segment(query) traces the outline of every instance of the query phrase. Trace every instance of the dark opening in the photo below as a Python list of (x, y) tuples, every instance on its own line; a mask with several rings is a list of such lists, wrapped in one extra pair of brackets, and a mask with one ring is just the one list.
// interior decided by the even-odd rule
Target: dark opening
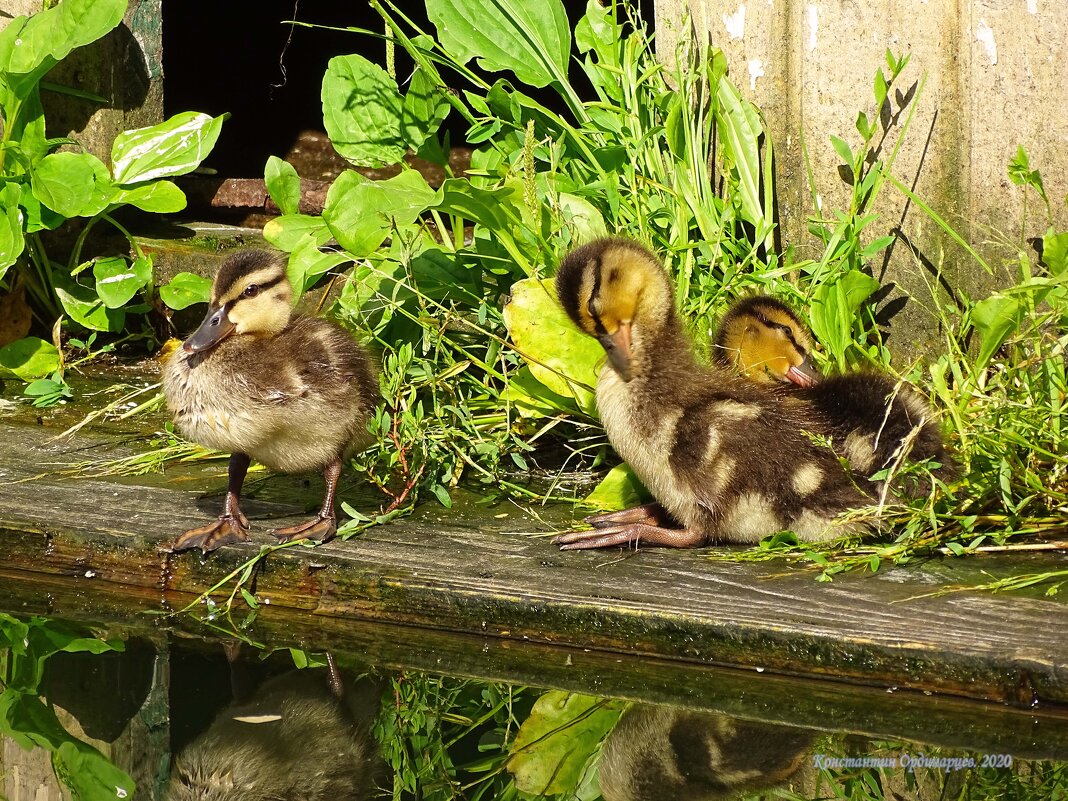
[[(383, 29), (382, 19), (369, 6), (347, 0), (231, 0), (222, 4), (214, 0), (167, 0), (163, 4), (165, 113), (169, 115), (189, 109), (213, 114), (232, 113), (207, 165), (227, 177), (260, 177), (269, 155), (285, 156), (303, 130), (322, 130), (321, 81), (331, 56), (357, 52), (378, 63), (384, 62), (382, 42), (355, 32), (285, 25), (291, 19), (337, 28), (358, 27), (377, 31)], [(421, 1), (400, 4), (418, 25), (431, 32)], [(586, 0), (564, 0), (572, 26), (585, 12)], [(540, 102), (559, 107), (559, 101), (552, 89), (534, 93)], [(465, 125), (451, 117), (453, 145), (461, 144)], [(644, 19), (653, 20), (652, 0), (641, 2)], [(407, 66), (398, 63), (399, 75)]]

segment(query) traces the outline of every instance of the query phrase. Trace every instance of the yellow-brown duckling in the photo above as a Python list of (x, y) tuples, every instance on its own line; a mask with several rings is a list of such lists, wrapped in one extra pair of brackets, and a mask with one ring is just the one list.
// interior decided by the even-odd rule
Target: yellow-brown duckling
[(752, 380), (762, 383), (791, 382), (803, 387), (810, 387), (821, 377), (810, 356), (814, 345), (811, 335), (790, 307), (775, 298), (759, 295), (737, 300), (720, 321), (713, 345), (712, 356), (714, 362), (725, 367), (735, 367)]
[(230, 452), (229, 485), (223, 512), (216, 522), (183, 533), (172, 546), (175, 551), (199, 547), (206, 552), (226, 544), (248, 541), (249, 522), (239, 508), (242, 484), (252, 458), (279, 472), (323, 471), (327, 489), (321, 510), (310, 522), (273, 531), (280, 542), (304, 538), (327, 541), (336, 534), (335, 491), (344, 459), (371, 440), (367, 428), (379, 395), (374, 368), (364, 349), (343, 329), (325, 320), (292, 314), (292, 290), (282, 258), (272, 252), (252, 250), (234, 254), (223, 263), (214, 279), (208, 313), (200, 327), (169, 358), (163, 369), (163, 386), (168, 406), (181, 433), (207, 447)]
[[(843, 510), (868, 504), (872, 500), (856, 488), (831, 451), (812, 442), (786, 408), (783, 398), (722, 367), (699, 365), (674, 307), (674, 287), (659, 261), (645, 247), (626, 239), (606, 238), (575, 249), (561, 263), (556, 280), (559, 301), (579, 328), (602, 343), (608, 358), (597, 380), (597, 406), (610, 442), (660, 504), (591, 518), (595, 531), (566, 533), (555, 540), (565, 548), (590, 548), (632, 544), (692, 547), (727, 541), (751, 543), (783, 529), (791, 529), (803, 540), (816, 541), (843, 533), (833, 520)], [(668, 527), (668, 518), (682, 527)]]
[[(772, 297), (756, 296), (737, 301), (722, 318), (714, 343), (713, 358), (719, 365), (732, 366), (754, 381), (774, 384), (784, 392), (788, 406), (809, 431), (830, 438), (833, 449), (847, 460), (858, 475), (869, 476), (906, 457), (918, 461), (929, 459), (941, 466), (934, 472), (945, 481), (955, 472), (946, 452), (938, 420), (916, 389), (885, 374), (867, 371), (823, 377), (813, 368), (810, 357), (813, 345), (812, 336), (793, 309)], [(914, 494), (922, 490), (918, 483), (904, 488)]]

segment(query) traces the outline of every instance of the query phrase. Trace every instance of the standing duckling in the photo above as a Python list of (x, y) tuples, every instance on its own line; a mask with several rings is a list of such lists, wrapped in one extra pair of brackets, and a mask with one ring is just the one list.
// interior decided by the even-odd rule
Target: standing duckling
[(280, 542), (306, 538), (326, 542), (336, 533), (335, 492), (344, 459), (372, 439), (366, 428), (378, 398), (377, 380), (369, 356), (350, 334), (331, 322), (292, 313), (292, 292), (283, 260), (274, 253), (250, 249), (227, 258), (214, 278), (208, 314), (198, 329), (169, 358), (163, 372), (163, 390), (177, 426), (187, 437), (209, 448), (230, 452), (229, 483), (223, 512), (216, 522), (184, 532), (173, 545), (174, 551), (200, 547), (205, 553), (226, 544), (248, 541), (249, 522), (239, 507), (241, 489), (251, 458), (279, 472), (323, 471), (327, 489), (321, 510), (310, 522), (273, 531)]
[[(811, 364), (812, 338), (807, 328), (789, 307), (772, 297), (756, 296), (737, 301), (726, 313), (719, 326), (713, 348), (713, 358), (718, 364), (736, 368), (753, 381), (778, 386), (792, 412), (798, 415), (807, 431), (829, 437), (833, 448), (848, 461), (855, 472), (866, 477), (894, 464), (902, 456), (918, 461), (930, 459), (942, 466), (935, 473), (945, 480), (953, 476), (953, 468), (948, 461), (938, 419), (916, 389), (885, 374), (868, 371), (821, 377)], [(921, 490), (918, 483), (906, 488), (911, 495)]]
[[(564, 259), (555, 278), (559, 300), (578, 328), (601, 342), (608, 357), (597, 381), (597, 406), (610, 442), (660, 504), (591, 518), (594, 531), (565, 533), (555, 541), (565, 548), (591, 548), (635, 544), (692, 547), (723, 541), (750, 543), (787, 528), (805, 541), (817, 541), (845, 533), (833, 520), (840, 512), (872, 502), (852, 482), (831, 451), (812, 442), (788, 412), (780, 396), (722, 368), (698, 364), (675, 309), (673, 284), (657, 259), (645, 247), (626, 239), (606, 238), (578, 247)], [(668, 517), (682, 528), (666, 527)]]

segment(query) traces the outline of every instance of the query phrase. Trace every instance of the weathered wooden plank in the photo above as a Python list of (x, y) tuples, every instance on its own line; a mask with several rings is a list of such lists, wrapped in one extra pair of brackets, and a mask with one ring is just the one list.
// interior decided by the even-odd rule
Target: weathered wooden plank
[[(544, 540), (518, 534), (539, 526), (511, 506), (508, 518), (478, 517), (460, 511), (446, 520), (436, 511), (372, 530), (359, 538), (314, 549), (295, 548), (275, 553), (257, 579), (257, 592), (274, 605), (312, 613), (316, 619), (393, 622), (517, 640), (523, 639), (710, 665), (739, 666), (798, 676), (820, 677), (1027, 704), (1035, 700), (1068, 702), (1068, 621), (1063, 603), (1053, 599), (971, 593), (916, 598), (954, 580), (955, 565), (969, 565), (965, 560), (941, 563), (937, 574), (918, 566), (816, 584), (809, 573), (776, 563), (736, 564), (711, 561), (701, 552), (561, 553)], [(255, 546), (225, 548), (206, 561), (195, 554), (171, 555), (159, 549), (179, 531), (214, 513), (220, 499), (202, 500), (155, 477), (141, 482), (45, 478), (28, 484), (0, 484), (0, 567), (58, 575), (90, 575), (100, 587), (138, 587), (160, 593), (200, 592), (257, 551)], [(93, 442), (88, 436), (68, 444), (46, 443), (41, 429), (1, 424), (0, 479), (12, 480), (39, 472), (41, 463), (71, 460), (64, 452)], [(296, 511), (292, 505), (249, 505), (249, 511), (265, 515)], [(541, 518), (564, 525), (569, 510), (538, 510)], [(257, 545), (269, 542), (258, 520)], [(310, 490), (309, 509), (318, 502), (318, 493)], [(220, 492), (224, 479), (212, 479)]]

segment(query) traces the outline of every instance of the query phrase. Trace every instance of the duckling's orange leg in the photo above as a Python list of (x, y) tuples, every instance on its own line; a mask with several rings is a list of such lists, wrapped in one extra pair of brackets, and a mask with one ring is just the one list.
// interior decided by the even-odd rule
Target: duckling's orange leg
[(326, 483), (326, 492), (321, 510), (315, 518), (303, 524), (273, 530), (272, 534), (282, 543), (303, 539), (310, 539), (323, 543), (333, 540), (336, 533), (336, 516), (334, 508), (335, 504), (336, 487), (342, 468), (342, 462), (340, 458), (328, 464), (324, 471), (324, 476)]
[(642, 523), (634, 523), (621, 525), (601, 527), (588, 531), (574, 531), (565, 533), (555, 538), (552, 542), (560, 546), (561, 550), (590, 549), (617, 546), (622, 547), (657, 546), (677, 548), (688, 548), (701, 547), (707, 543), (707, 537), (700, 532), (684, 528), (665, 528)]
[(597, 528), (602, 528), (624, 524), (644, 523), (651, 526), (665, 527), (673, 522), (669, 514), (659, 503), (652, 502), (619, 511), (586, 516), (583, 520)]
[(239, 508), (239, 503), (242, 486), (250, 461), (250, 456), (240, 453), (233, 453), (230, 458), (228, 472), (228, 489), (222, 515), (213, 523), (186, 531), (170, 546), (173, 552), (199, 548), (205, 553), (215, 550), (224, 545), (249, 541), (248, 530), (251, 524)]

